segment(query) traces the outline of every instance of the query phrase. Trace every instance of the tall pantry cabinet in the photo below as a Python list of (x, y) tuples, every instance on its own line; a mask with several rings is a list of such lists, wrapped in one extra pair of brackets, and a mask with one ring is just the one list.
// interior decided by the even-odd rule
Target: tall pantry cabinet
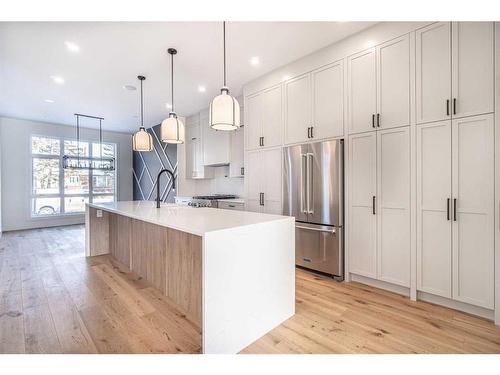
[(494, 307), (494, 74), (493, 23), (460, 22), (448, 23), (441, 22), (416, 30), (416, 99), (417, 147), (417, 290), (423, 292), (490, 309)]

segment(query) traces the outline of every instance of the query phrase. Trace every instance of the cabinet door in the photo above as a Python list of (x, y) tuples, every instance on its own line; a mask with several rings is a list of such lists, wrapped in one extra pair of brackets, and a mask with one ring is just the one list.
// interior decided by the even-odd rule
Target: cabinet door
[(331, 65), (316, 71), (312, 72), (312, 112), (313, 138), (320, 139), (343, 136), (344, 132), (343, 109), (344, 108), (343, 101), (344, 92), (343, 81), (343, 62), (339, 61)]
[(195, 151), (196, 153), (195, 144), (196, 138), (193, 133), (193, 126), (186, 126), (186, 130), (185, 137), (186, 135), (185, 148), (185, 177), (189, 179), (195, 177), (196, 177), (196, 158)]
[(494, 307), (494, 138), (493, 114), (454, 120), (452, 124), (452, 173), (453, 179), (452, 190), (456, 208), (453, 217), (453, 299), (491, 309)]
[(494, 48), (493, 37), (494, 31), (492, 22), (453, 22), (452, 27), (453, 55), (452, 64), (453, 79), (452, 83), (453, 101), (453, 117), (457, 118), (462, 117), (493, 112), (494, 104)]
[(261, 94), (256, 94), (245, 98), (245, 109), (244, 113), (245, 119), (244, 125), (246, 129), (245, 130), (245, 141), (246, 149), (251, 150), (259, 148), (260, 138), (262, 135), (262, 128), (261, 119), (262, 115), (261, 108)]
[(378, 103), (378, 114), (377, 125), (381, 128), (389, 128), (410, 125), (410, 59), (409, 36), (406, 35), (381, 45), (377, 48), (378, 72), (378, 84), (377, 82), (378, 93), (377, 97)]
[(377, 278), (376, 237), (376, 217), (373, 205), (376, 194), (376, 131), (364, 134), (349, 136), (349, 160), (350, 172), (349, 189), (350, 211), (349, 215), (350, 219), (349, 226), (349, 272), (373, 278)]
[(230, 177), (242, 177), (244, 173), (243, 169), (244, 165), (243, 161), (244, 159), (244, 127), (240, 127), (240, 128), (230, 133), (231, 140), (230, 157), (230, 168), (229, 166)]
[(377, 132), (377, 183), (378, 187), (377, 202), (377, 216), (378, 222), (377, 226), (378, 260), (378, 279), (407, 287), (410, 287), (410, 157), (409, 126), (396, 129), (387, 130)]
[(245, 181), (245, 188), (246, 192), (245, 197), (245, 209), (248, 211), (260, 212), (262, 210), (262, 206), (260, 203), (260, 195), (263, 191), (262, 186), (263, 177), (262, 168), (262, 158), (260, 150), (246, 152), (245, 158), (245, 172), (246, 176)]
[(285, 143), (289, 144), (303, 142), (308, 140), (308, 128), (312, 126), (311, 117), (311, 74), (306, 74), (290, 80), (284, 84), (285, 96)]
[(349, 107), (349, 129), (350, 133), (358, 133), (373, 130), (374, 125), (372, 120), (377, 111), (376, 96), (376, 53), (374, 48), (368, 50), (348, 58), (348, 85)]
[(262, 156), (260, 168), (263, 187), (264, 199), (264, 203), (263, 212), (281, 215), (282, 213), (282, 203), (281, 199), (282, 193), (282, 151), (280, 147), (275, 149), (266, 150), (262, 151)]
[(451, 228), (451, 162), (451, 121), (444, 121), (417, 126), (417, 289), (426, 292), (444, 297), (451, 298), (451, 271), (452, 267)]
[(229, 163), (230, 134), (226, 131), (220, 131), (213, 129), (209, 126), (208, 113), (203, 113), (200, 117), (200, 127), (203, 137), (202, 136), (203, 146), (203, 164), (208, 166), (213, 165), (221, 165)]
[(416, 31), (416, 119), (417, 123), (423, 123), (450, 118), (451, 112), (451, 26), (449, 22), (439, 22)]
[(264, 138), (264, 146), (280, 146), (282, 143), (282, 128), (283, 124), (282, 117), (282, 96), (281, 85), (279, 85), (264, 91), (261, 94), (262, 122), (262, 135)]

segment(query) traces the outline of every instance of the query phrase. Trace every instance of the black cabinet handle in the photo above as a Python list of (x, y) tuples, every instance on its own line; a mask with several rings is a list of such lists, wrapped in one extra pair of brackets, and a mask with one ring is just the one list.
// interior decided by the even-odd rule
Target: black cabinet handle
[(450, 218), (450, 198), (447, 198), (447, 219), (449, 222)]
[(259, 193), (260, 195), (260, 205), (263, 206), (264, 206), (264, 193)]
[(450, 113), (449, 103), (450, 105), (450, 101), (448, 98), (446, 101), (446, 115), (448, 116), (450, 115), (449, 111)]
[(264, 136), (262, 136), (262, 146), (264, 146)]
[(457, 221), (457, 199), (455, 198), (453, 202), (454, 210), (454, 221)]
[(376, 201), (376, 197), (374, 195), (372, 198), (372, 212), (374, 216), (376, 213), (375, 205)]
[(240, 174), (243, 175), (244, 175), (244, 167), (241, 167)]
[(456, 115), (456, 98), (454, 98), (453, 101), (453, 114)]
[(372, 114), (372, 127), (375, 128), (375, 114)]
[(313, 126), (310, 127), (311, 131), (310, 129), (311, 138), (314, 138), (313, 131)]
[(380, 127), (380, 115), (381, 114), (377, 113), (377, 127)]
[(310, 137), (310, 127), (308, 127), (307, 130), (307, 136), (309, 140)]

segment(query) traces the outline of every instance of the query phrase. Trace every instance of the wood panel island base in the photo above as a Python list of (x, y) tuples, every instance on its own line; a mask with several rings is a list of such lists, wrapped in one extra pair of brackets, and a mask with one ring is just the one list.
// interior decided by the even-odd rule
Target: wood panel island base
[(203, 353), (237, 353), (291, 316), (295, 314), (295, 251), (294, 218), (249, 212), (206, 208), (197, 208), (165, 204), (158, 210), (154, 202), (143, 201), (139, 202), (120, 202), (86, 205), (86, 257), (109, 254), (160, 290), (176, 308), (201, 330), (202, 346)]

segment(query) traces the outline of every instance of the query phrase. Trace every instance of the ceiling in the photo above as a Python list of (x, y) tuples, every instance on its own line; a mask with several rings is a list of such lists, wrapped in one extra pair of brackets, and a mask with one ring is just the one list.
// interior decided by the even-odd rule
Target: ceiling
[[(53, 123), (73, 125), (75, 112), (105, 117), (104, 130), (131, 132), (138, 128), (140, 111), (139, 98), (139, 82), (136, 77), (140, 74), (147, 76), (144, 82), (145, 126), (149, 127), (161, 122), (169, 113), (165, 103), (170, 103), (170, 57), (166, 52), (168, 47), (178, 48), (174, 63), (175, 110), (179, 115), (188, 116), (208, 106), (212, 97), (218, 94), (222, 83), (222, 23), (215, 22), (0, 22), (0, 115)], [(231, 22), (226, 25), (227, 44), (228, 84), (233, 95), (240, 95), (244, 84), (266, 73), (312, 52), (371, 26), (375, 22)], [(79, 48), (79, 52), (71, 52), (64, 42), (74, 42)], [(50, 76), (61, 76), (64, 80), (63, 84), (56, 84)], [(256, 55), (261, 62), (253, 66), (249, 60)], [(135, 85), (136, 91), (124, 90), (123, 85)], [(207, 89), (204, 93), (197, 91), (200, 84)], [(92, 122), (83, 126), (93, 127)]]

